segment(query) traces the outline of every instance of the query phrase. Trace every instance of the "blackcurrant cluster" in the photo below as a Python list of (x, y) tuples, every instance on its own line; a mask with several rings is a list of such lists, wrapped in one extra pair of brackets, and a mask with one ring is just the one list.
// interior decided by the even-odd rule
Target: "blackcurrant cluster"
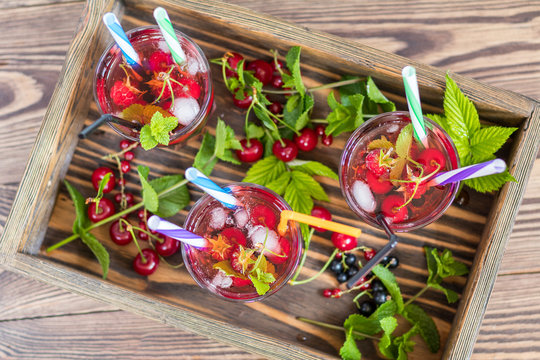
[[(377, 279), (371, 281), (370, 287), (372, 299), (363, 302), (358, 305), (358, 310), (360, 314), (367, 317), (371, 315), (377, 308), (379, 306), (385, 303), (389, 299), (389, 295), (387, 290), (382, 282)], [(385, 256), (381, 262), (381, 264), (389, 269), (395, 269), (399, 264), (399, 259), (394, 256)]]
[(338, 281), (340, 283), (346, 282), (350, 278), (356, 274), (359, 270), (357, 263), (357, 257), (353, 254), (346, 254), (338, 259), (334, 259), (330, 264), (330, 270), (335, 274)]

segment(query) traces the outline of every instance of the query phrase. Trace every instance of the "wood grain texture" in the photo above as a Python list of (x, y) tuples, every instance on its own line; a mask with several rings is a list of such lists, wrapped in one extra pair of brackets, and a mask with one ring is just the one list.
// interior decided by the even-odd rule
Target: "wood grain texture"
[[(511, 19), (507, 21), (508, 5), (501, 2), (492, 1), (481, 4), (458, 2), (444, 12), (440, 11), (442, 5), (435, 2), (382, 3), (376, 2), (359, 4), (351, 1), (330, 8), (321, 1), (310, 2), (298, 1), (288, 2), (271, 7), (261, 2), (234, 1), (241, 5), (271, 13), (313, 28), (359, 39), (364, 43), (372, 41), (375, 47), (385, 50), (411, 51), (410, 56), (419, 61), (437, 65), (421, 57), (450, 58), (449, 64), (456, 60), (455, 54), (457, 43), (467, 50), (460, 50), (465, 56), (456, 62), (470, 76), (485, 76), (482, 81), (502, 82), (506, 88), (538, 98), (534, 93), (539, 88), (534, 86), (538, 65), (533, 58), (537, 36), (530, 38), (531, 30), (538, 29), (538, 19), (533, 15), (539, 10), (524, 2), (513, 2)], [(505, 256), (501, 269), (509, 268), (509, 273), (537, 271), (535, 252), (539, 249), (529, 240), (535, 238), (535, 215), (538, 205), (537, 192), (528, 192), (514, 230), (526, 233), (526, 238), (521, 238), (516, 249), (513, 235), (506, 253), (511, 252), (512, 257)], [(515, 329), (513, 322), (505, 327), (495, 326), (491, 333), (480, 333), (479, 342), (485, 343), (472, 357), (487, 355), (491, 357), (514, 359), (524, 356), (522, 350), (529, 344), (534, 344), (534, 336), (513, 345), (507, 341), (497, 348), (496, 344), (504, 337), (510, 336)], [(442, 44), (444, 51), (429, 51), (432, 42), (416, 40), (430, 37), (436, 40), (459, 32), (462, 24), (475, 28), (475, 22), (479, 22), (485, 38), (490, 38), (486, 45), (500, 44), (490, 49), (484, 49), (483, 41), (476, 41), (465, 44), (461, 36), (453, 41)], [(485, 322), (493, 311), (501, 318), (518, 319), (524, 312), (516, 306), (508, 309), (501, 299), (493, 310), (490, 302)], [(517, 275), (499, 277), (493, 297), (503, 288), (513, 284), (513, 280)], [(518, 49), (514, 43), (505, 38), (505, 34), (514, 34), (524, 46)], [(416, 16), (414, 26), (417, 31), (409, 30), (408, 34), (401, 36), (410, 25), (407, 17)], [(486, 60), (475, 64), (475, 54), (494, 60), (486, 67)], [(473, 10), (474, 18), (460, 18), (465, 10)], [(371, 23), (364, 14), (374, 15), (385, 14)], [(539, 282), (538, 276), (534, 274), (526, 278), (528, 282)], [(539, 187), (533, 176), (529, 183), (529, 187)], [(12, 189), (1, 202), (14, 198)], [(535, 349), (533, 345), (527, 356), (534, 359)], [(526, 216), (525, 223), (519, 223), (523, 210)], [(360, 15), (352, 11), (354, 6), (362, 10)], [(446, 29), (438, 32), (433, 30), (443, 25)], [(380, 24), (392, 16), (392, 23)], [(410, 8), (415, 8), (415, 15), (406, 11)], [(394, 24), (400, 24), (399, 32), (394, 30)], [(525, 303), (529, 299), (526, 294), (522, 294)], [(447, 13), (458, 15), (446, 18)], [(419, 16), (423, 11), (430, 16)], [(506, 51), (516, 56), (505, 56)], [(536, 328), (532, 326), (530, 334), (534, 333)], [(23, 167), (18, 163), (19, 174)], [(471, 68), (467, 67), (469, 63), (474, 63)], [(428, 51), (421, 51), (425, 45)], [(41, 64), (33, 64), (37, 69)], [(513, 294), (505, 292), (506, 297)], [(169, 346), (174, 346), (172, 339)], [(18, 166), (13, 163), (10, 168)], [(527, 282), (520, 283), (526, 287)], [(498, 350), (493, 352), (490, 347)], [(539, 173), (533, 170), (533, 175)]]

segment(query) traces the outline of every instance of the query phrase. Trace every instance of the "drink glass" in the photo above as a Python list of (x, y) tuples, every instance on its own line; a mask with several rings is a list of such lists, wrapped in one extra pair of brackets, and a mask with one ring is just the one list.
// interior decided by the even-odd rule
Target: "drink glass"
[[(373, 141), (385, 138), (394, 146), (402, 129), (411, 122), (408, 112), (395, 111), (378, 115), (362, 124), (350, 137), (342, 154), (339, 174), (342, 193), (351, 209), (361, 218), (369, 224), (381, 228), (376, 216), (382, 213), (387, 224), (394, 231), (401, 232), (413, 230), (427, 225), (439, 218), (451, 204), (459, 188), (459, 183), (453, 183), (442, 186), (427, 186), (422, 183), (414, 194), (414, 183), (409, 182), (413, 176), (426, 175), (437, 171), (421, 163), (431, 163), (432, 156), (443, 157), (445, 165), (438, 171), (449, 171), (459, 167), (459, 160), (455, 146), (446, 132), (438, 125), (424, 116), (429, 146), (426, 150), (413, 136), (409, 155), (412, 160), (408, 162), (396, 182), (389, 181), (388, 174), (391, 168), (386, 168), (382, 175), (375, 175), (372, 170), (374, 166), (366, 163), (373, 160), (374, 154), (366, 161), (370, 152), (375, 151), (380, 164), (386, 162), (393, 162), (392, 158), (396, 158), (395, 147), (389, 150), (375, 147), (381, 144)], [(411, 199), (408, 205), (401, 206)], [(392, 206), (392, 202), (399, 205)]]
[[(179, 126), (170, 133), (170, 145), (186, 140), (200, 131), (205, 125), (213, 103), (213, 91), (208, 61), (199, 46), (186, 35), (179, 31), (175, 31), (187, 60), (182, 64), (177, 66), (172, 59), (169, 49), (157, 26), (137, 27), (125, 33), (142, 61), (142, 66), (131, 67), (127, 65), (119, 48), (113, 41), (106, 49), (99, 60), (94, 77), (94, 96), (100, 112), (104, 114), (111, 114), (121, 118), (129, 116), (123, 111), (132, 106), (128, 120), (138, 122), (143, 125), (149, 121), (153, 113), (158, 110), (166, 116), (176, 116), (179, 120)], [(132, 141), (139, 141), (139, 130), (114, 123), (108, 122), (115, 132)], [(167, 77), (172, 79), (174, 101), (172, 101), (170, 87), (166, 85), (164, 91), (160, 82)], [(128, 89), (136, 95), (121, 96), (122, 91), (129, 92)]]
[[(227, 187), (243, 206), (236, 209), (229, 209), (213, 198), (206, 194), (192, 207), (185, 221), (184, 228), (194, 233), (212, 240), (223, 238), (231, 247), (217, 254), (208, 248), (200, 249), (183, 244), (182, 251), (185, 266), (198, 285), (212, 293), (228, 300), (246, 302), (259, 301), (277, 292), (293, 275), (298, 265), (302, 249), (302, 237), (299, 225), (295, 223), (290, 223), (285, 236), (280, 236), (277, 230), (282, 210), (291, 210), (289, 205), (278, 195), (269, 189), (255, 184), (243, 183), (233, 183)], [(263, 252), (268, 263), (267, 271), (273, 273), (275, 280), (265, 294), (259, 295), (250, 280), (228, 275), (217, 267), (217, 263), (230, 269), (235, 259), (234, 253), (241, 247), (248, 250), (257, 248), (256, 244), (261, 244), (266, 241), (265, 248), (273, 252)], [(254, 253), (254, 259), (260, 255), (260, 250)], [(280, 257), (275, 254), (287, 255)]]

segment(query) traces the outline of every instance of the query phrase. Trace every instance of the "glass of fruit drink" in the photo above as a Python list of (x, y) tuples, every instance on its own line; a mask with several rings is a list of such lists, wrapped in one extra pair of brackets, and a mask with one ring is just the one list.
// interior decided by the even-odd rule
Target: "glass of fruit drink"
[[(169, 49), (158, 27), (149, 26), (131, 29), (126, 34), (141, 60), (142, 66), (134, 68), (127, 64), (121, 50), (114, 42), (108, 46), (98, 62), (94, 80), (94, 95), (100, 111), (143, 125), (148, 123), (157, 110), (165, 116), (175, 116), (178, 120), (178, 126), (170, 135), (170, 144), (178, 143), (195, 134), (204, 127), (213, 103), (213, 91), (208, 61), (199, 46), (186, 35), (177, 30), (176, 33), (187, 60), (179, 65), (174, 62)], [(110, 126), (119, 134), (133, 141), (139, 141), (139, 130), (108, 122)]]
[(454, 145), (450, 138), (442, 128), (428, 118), (424, 117), (426, 127), (428, 144), (427, 149), (415, 138), (409, 113), (397, 111), (381, 114), (367, 121), (354, 132), (349, 139), (342, 155), (339, 174), (341, 189), (350, 208), (366, 222), (377, 227), (381, 227), (376, 218), (378, 214), (382, 214), (392, 230), (400, 232), (420, 228), (438, 219), (451, 204), (458, 190), (459, 183), (453, 183), (442, 186), (426, 186), (427, 181), (439, 172), (452, 170), (459, 167), (459, 159)]
[(227, 187), (242, 205), (236, 209), (229, 209), (208, 195), (204, 195), (191, 209), (184, 224), (184, 228), (209, 240), (208, 248), (200, 249), (183, 244), (182, 250), (185, 266), (198, 284), (212, 293), (233, 301), (256, 301), (261, 300), (278, 291), (290, 278), (297, 268), (301, 254), (302, 238), (299, 226), (295, 223), (289, 226), (284, 236), (279, 235), (277, 228), (282, 210), (291, 210), (288, 204), (278, 195), (272, 191), (259, 185), (244, 183), (233, 183)]

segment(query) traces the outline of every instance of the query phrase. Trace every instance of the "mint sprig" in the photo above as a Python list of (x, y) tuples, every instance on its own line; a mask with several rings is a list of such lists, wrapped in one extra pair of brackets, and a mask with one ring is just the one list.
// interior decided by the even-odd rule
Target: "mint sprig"
[(149, 150), (160, 144), (167, 146), (170, 140), (170, 132), (174, 130), (178, 125), (178, 120), (175, 116), (164, 117), (162, 113), (157, 110), (153, 115), (149, 124), (144, 125), (140, 133), (140, 142), (143, 149)]

